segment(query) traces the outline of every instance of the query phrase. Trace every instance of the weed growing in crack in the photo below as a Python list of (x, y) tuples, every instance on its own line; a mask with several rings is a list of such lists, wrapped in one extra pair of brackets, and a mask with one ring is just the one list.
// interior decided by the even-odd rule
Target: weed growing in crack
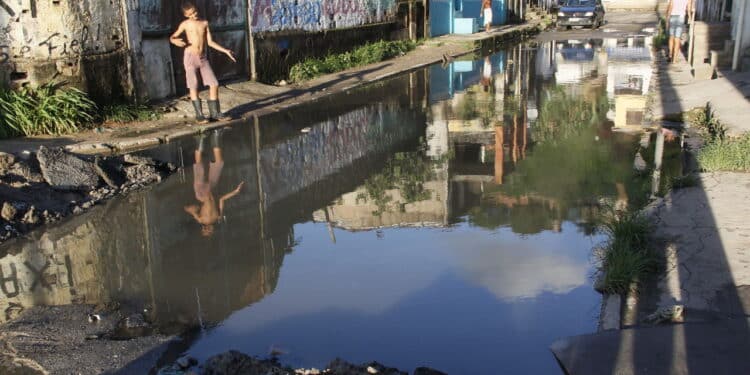
[(649, 276), (657, 272), (659, 268), (659, 259), (649, 245), (649, 237), (652, 230), (650, 221), (641, 214), (636, 212), (615, 212), (603, 225), (603, 229), (608, 234), (609, 239), (599, 255), (601, 263), (599, 271), (603, 273), (602, 288), (607, 294), (625, 294)]

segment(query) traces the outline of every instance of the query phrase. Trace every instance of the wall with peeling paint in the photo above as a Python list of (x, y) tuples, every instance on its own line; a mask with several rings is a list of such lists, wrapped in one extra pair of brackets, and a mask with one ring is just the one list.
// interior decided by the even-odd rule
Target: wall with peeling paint
[[(99, 102), (109, 102), (126, 98), (161, 99), (185, 93), (185, 74), (182, 62), (182, 49), (169, 44), (169, 37), (184, 19), (179, 1), (155, 0), (0, 0), (0, 84), (16, 88), (26, 85), (37, 85), (53, 80), (62, 81), (87, 91)], [(285, 78), (291, 65), (307, 58), (343, 51), (370, 41), (402, 38), (404, 11), (395, 0), (196, 0), (196, 5), (201, 16), (209, 20), (214, 40), (235, 52), (239, 62), (234, 64), (222, 54), (212, 51), (207, 52), (209, 60), (219, 80), (248, 78), (249, 74), (248, 30), (252, 29), (256, 42), (256, 53), (260, 80), (270, 82)]]
[(0, 76), (1, 82), (16, 87), (30, 84), (34, 85), (44, 83), (50, 80), (64, 81), (88, 91), (101, 98), (129, 95), (131, 88), (128, 80), (126, 38), (122, 20), (122, 9), (120, 1), (99, 0), (0, 0)]

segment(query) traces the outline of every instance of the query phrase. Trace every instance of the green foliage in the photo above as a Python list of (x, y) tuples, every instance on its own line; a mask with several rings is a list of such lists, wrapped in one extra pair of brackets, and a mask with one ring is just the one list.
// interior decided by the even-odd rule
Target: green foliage
[(688, 115), (688, 121), (694, 126), (698, 128), (702, 136), (709, 142), (725, 140), (727, 131), (726, 126), (719, 121), (712, 108), (710, 102), (707, 102), (704, 107)]
[(537, 120), (537, 124), (533, 129), (533, 136), (536, 141), (541, 142), (552, 141), (574, 135), (604, 121), (609, 105), (606, 94), (603, 90), (592, 100), (586, 100), (580, 96), (568, 94), (562, 87), (556, 87), (546, 92), (547, 96), (542, 103)]
[(158, 120), (162, 115), (147, 105), (139, 104), (121, 103), (104, 106), (101, 111), (100, 116), (104, 122), (112, 122), (123, 123), (135, 121), (141, 121)]
[[(424, 156), (422, 151), (398, 153), (388, 160), (382, 172), (374, 175), (367, 179), (365, 183), (366, 193), (358, 194), (357, 201), (362, 200), (366, 202), (370, 200), (376, 205), (377, 209), (372, 215), (379, 216), (397, 206), (402, 212), (407, 204), (427, 200), (432, 197), (431, 191), (424, 188), (424, 183), (428, 181), (434, 177), (434, 168), (436, 164), (445, 162), (445, 160), (433, 160)], [(403, 201), (393, 202), (394, 198), (387, 191), (398, 189)]]
[(660, 18), (657, 32), (652, 38), (652, 46), (657, 49), (665, 45), (667, 41), (668, 36), (667, 35), (666, 26), (666, 22), (664, 18)]
[(741, 137), (736, 139), (726, 139), (707, 143), (699, 152), (697, 158), (699, 164), (702, 170), (707, 171), (735, 171), (750, 172), (750, 134), (746, 134)]
[(380, 41), (364, 45), (357, 48), (350, 52), (346, 52), (338, 54), (333, 54), (321, 59), (307, 59), (291, 67), (290, 74), (290, 81), (295, 82), (300, 82), (314, 78), (320, 75), (331, 73), (355, 67), (378, 62), (403, 54), (416, 48), (417, 43), (410, 41), (403, 40), (399, 41)]
[(25, 87), (17, 91), (0, 89), (0, 137), (4, 138), (22, 135), (26, 136), (39, 135), (58, 135), (72, 133), (89, 126), (94, 120), (96, 106), (83, 91), (73, 88), (62, 89), (60, 83), (48, 83), (35, 88)]
[(468, 91), (462, 96), (457, 106), (455, 115), (457, 119), (462, 120), (471, 120), (475, 118), (479, 115), (477, 108), (477, 103), (475, 93)]
[(631, 290), (632, 285), (636, 285), (659, 270), (659, 259), (647, 243), (651, 232), (651, 225), (647, 218), (638, 213), (632, 212), (618, 212), (605, 222), (604, 229), (609, 236), (609, 240), (602, 254), (601, 270), (604, 274), (603, 289), (609, 294), (624, 294)]

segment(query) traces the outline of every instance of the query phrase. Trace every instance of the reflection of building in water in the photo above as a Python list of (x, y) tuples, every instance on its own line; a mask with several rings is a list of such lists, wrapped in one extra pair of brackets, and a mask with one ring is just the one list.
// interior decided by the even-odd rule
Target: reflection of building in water
[(604, 40), (609, 62), (607, 70), (607, 93), (614, 101), (614, 113), (609, 113), (608, 117), (614, 121), (615, 127), (620, 128), (628, 126), (643, 126), (647, 95), (650, 87), (652, 70), (651, 65), (651, 37), (630, 37), (619, 39), (612, 38)]
[[(167, 145), (152, 152), (159, 158), (187, 168), (148, 191), (131, 194), (46, 231), (39, 240), (13, 241), (0, 247), (0, 291), (0, 323), (32, 306), (83, 303), (98, 304), (113, 301), (150, 305), (157, 321), (165, 325), (223, 321), (233, 311), (258, 301), (274, 291), (283, 259), (295, 245), (293, 226), (310, 218), (315, 211), (337, 197), (360, 186), (367, 177), (383, 168), (386, 156), (414, 148), (424, 129), (424, 118), (410, 107), (424, 101), (424, 76), (411, 79), (396, 78), (373, 89), (375, 96), (388, 98), (381, 104), (372, 104), (368, 95), (349, 95), (332, 98), (325, 113), (320, 110), (321, 102), (264, 119), (274, 125), (261, 128), (258, 122), (225, 130), (223, 148), (225, 163), (218, 189), (223, 191), (235, 187), (240, 180), (246, 182), (242, 192), (226, 204), (225, 215), (217, 222), (213, 237), (203, 237), (195, 220), (183, 212), (184, 205), (194, 199), (190, 159), (196, 146), (190, 140)], [(434, 198), (443, 203), (447, 195), (441, 190)], [(310, 127), (310, 132), (300, 133), (301, 127)], [(429, 208), (444, 213), (445, 208)]]

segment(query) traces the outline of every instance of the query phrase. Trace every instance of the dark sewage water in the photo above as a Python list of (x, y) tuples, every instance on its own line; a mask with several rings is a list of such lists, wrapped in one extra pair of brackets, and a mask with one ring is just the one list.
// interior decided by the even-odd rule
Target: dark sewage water
[[(559, 41), (516, 45), (485, 57), (477, 55), (406, 74), (307, 105), (158, 148), (148, 153), (183, 167), (160, 185), (114, 200), (72, 220), (32, 234), (29, 239), (6, 244), (0, 259), (3, 278), (0, 321), (7, 321), (32, 305), (133, 301), (149, 306), (163, 330), (200, 326), (204, 329), (190, 341), (187, 353), (200, 359), (232, 349), (263, 358), (276, 353), (283, 364), (320, 368), (337, 356), (356, 364), (374, 360), (409, 371), (424, 365), (453, 374), (536, 374), (560, 372), (547, 346), (560, 337), (596, 332), (601, 298), (591, 287), (597, 264), (591, 250), (606, 238), (598, 228), (602, 215), (614, 208), (636, 208), (666, 188), (670, 177), (681, 173), (678, 135), (640, 133), (651, 76), (650, 47), (646, 37), (625, 39)], [(656, 139), (667, 139), (660, 173), (654, 173)], [(39, 284), (29, 265), (43, 273), (47, 283)]]

